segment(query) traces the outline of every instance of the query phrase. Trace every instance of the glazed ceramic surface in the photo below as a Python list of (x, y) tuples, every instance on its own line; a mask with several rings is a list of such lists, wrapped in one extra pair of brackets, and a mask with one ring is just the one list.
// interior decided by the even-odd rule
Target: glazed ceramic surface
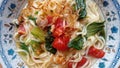
[[(3, 68), (27, 68), (27, 67), (18, 54), (18, 53), (15, 52), (16, 48), (15, 43), (13, 38), (14, 30), (15, 30), (14, 27), (15, 27), (13, 23), (11, 22), (18, 17), (20, 11), (24, 6), (26, 3), (26, 1), (24, 0), (0, 0), (0, 62)], [(116, 1), (118, 0), (95, 0), (97, 4), (98, 4), (104, 15), (106, 22), (105, 27), (107, 40), (106, 38), (106, 45), (104, 49), (105, 53), (106, 52), (105, 56), (101, 59), (97, 59), (99, 60), (95, 63), (94, 62), (92, 68), (118, 68), (120, 64), (120, 59), (119, 61), (120, 57), (120, 6), (119, 4), (120, 0)]]

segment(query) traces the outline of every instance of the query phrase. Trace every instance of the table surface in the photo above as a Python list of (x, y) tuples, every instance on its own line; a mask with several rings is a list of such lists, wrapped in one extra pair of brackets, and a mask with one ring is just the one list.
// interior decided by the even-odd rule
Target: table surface
[[(7, 68), (4, 63), (1, 57), (0, 58), (0, 68)], [(0, 4), (1, 6), (1, 2), (4, 0), (0, 0)], [(120, 0), (117, 1), (120, 3)], [(119, 66), (119, 68), (120, 68), (120, 67)]]

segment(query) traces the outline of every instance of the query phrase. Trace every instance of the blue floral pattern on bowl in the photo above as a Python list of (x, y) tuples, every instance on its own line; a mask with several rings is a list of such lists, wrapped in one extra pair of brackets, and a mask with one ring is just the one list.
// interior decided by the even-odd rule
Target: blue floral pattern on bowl
[[(15, 43), (13, 39), (14, 29), (14, 24), (11, 23), (13, 19), (15, 19), (18, 15), (20, 11), (20, 10), (26, 2), (26, 0), (3, 0), (1, 5), (0, 6), (0, 56), (4, 62), (4, 63), (6, 66), (6, 68), (27, 68), (27, 67), (24, 62), (20, 57), (15, 51), (16, 48)], [(118, 68), (118, 67), (120, 63), (120, 38), (119, 40), (120, 36), (120, 31), (119, 33), (120, 25), (120, 6), (118, 2), (116, 1), (118, 0), (95, 0), (100, 7), (100, 8), (103, 12), (104, 16), (106, 19), (106, 28), (107, 38), (106, 40), (107, 42), (105, 47), (104, 50), (106, 52), (105, 56), (101, 59), (100, 59), (91, 67), (94, 68)]]

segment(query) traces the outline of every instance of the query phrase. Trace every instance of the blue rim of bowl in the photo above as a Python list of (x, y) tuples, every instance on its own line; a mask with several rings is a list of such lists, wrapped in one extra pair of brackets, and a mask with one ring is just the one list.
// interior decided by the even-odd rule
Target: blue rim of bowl
[[(7, 67), (8, 68), (12, 68), (11, 64), (8, 62), (7, 58), (4, 53), (5, 53), (5, 52), (2, 45), (2, 40), (0, 39), (0, 52), (1, 58), (2, 58), (4, 62)], [(1, 39), (1, 30), (2, 22), (4, 21), (0, 20), (0, 37)]]
[[(120, 58), (120, 40), (119, 43), (116, 55), (115, 55), (114, 59), (109, 67), (110, 68), (114, 68), (118, 62)], [(115, 7), (117, 11), (119, 18), (119, 22), (120, 20), (120, 5), (117, 0), (112, 0), (114, 5), (115, 5)], [(120, 26), (119, 25), (119, 27), (120, 27)], [(120, 30), (119, 29), (119, 31), (120, 31)], [(119, 33), (119, 35), (120, 35), (120, 34)]]
[(6, 5), (9, 0), (3, 0), (2, 4), (1, 2), (0, 11), (0, 17), (2, 17), (2, 13), (4, 10)]
[[(7, 67), (8, 68), (12, 68), (11, 64), (8, 62), (7, 58), (4, 53), (4, 51), (2, 45), (2, 40), (0, 40), (0, 54), (4, 62)], [(119, 44), (117, 52), (115, 56), (115, 58), (112, 62), (109, 68), (114, 68), (115, 66), (118, 62), (120, 58), (120, 41)], [(120, 19), (120, 5), (117, 0), (112, 0), (113, 3), (116, 9), (119, 16), (119, 21)], [(2, 13), (4, 10), (6, 5), (9, 0), (3, 0), (2, 4), (1, 2), (0, 11), (0, 17), (2, 17)], [(1, 32), (2, 20), (0, 20), (0, 39), (1, 37)]]

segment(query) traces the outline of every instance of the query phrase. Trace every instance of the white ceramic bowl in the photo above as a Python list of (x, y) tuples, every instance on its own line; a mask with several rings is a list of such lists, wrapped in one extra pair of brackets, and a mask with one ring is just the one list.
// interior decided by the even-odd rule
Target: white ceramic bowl
[[(26, 3), (25, 0), (0, 0), (0, 59), (2, 59), (1, 62), (3, 66), (3, 68), (27, 68), (27, 67), (20, 57), (15, 51), (16, 48), (15, 43), (12, 37), (13, 37), (14, 29), (14, 24), (11, 23), (13, 19), (17, 18), (18, 14), (19, 14), (20, 10), (24, 5)], [(107, 40), (106, 45), (104, 49), (105, 53), (106, 52), (105, 56), (101, 59), (100, 59), (94, 64), (92, 68), (118, 68), (118, 67), (120, 63), (120, 59), (119, 61), (120, 55), (120, 29), (119, 31), (120, 27), (120, 6), (118, 2), (116, 1), (118, 0), (96, 0), (96, 1), (103, 13), (106, 19), (106, 26)]]

